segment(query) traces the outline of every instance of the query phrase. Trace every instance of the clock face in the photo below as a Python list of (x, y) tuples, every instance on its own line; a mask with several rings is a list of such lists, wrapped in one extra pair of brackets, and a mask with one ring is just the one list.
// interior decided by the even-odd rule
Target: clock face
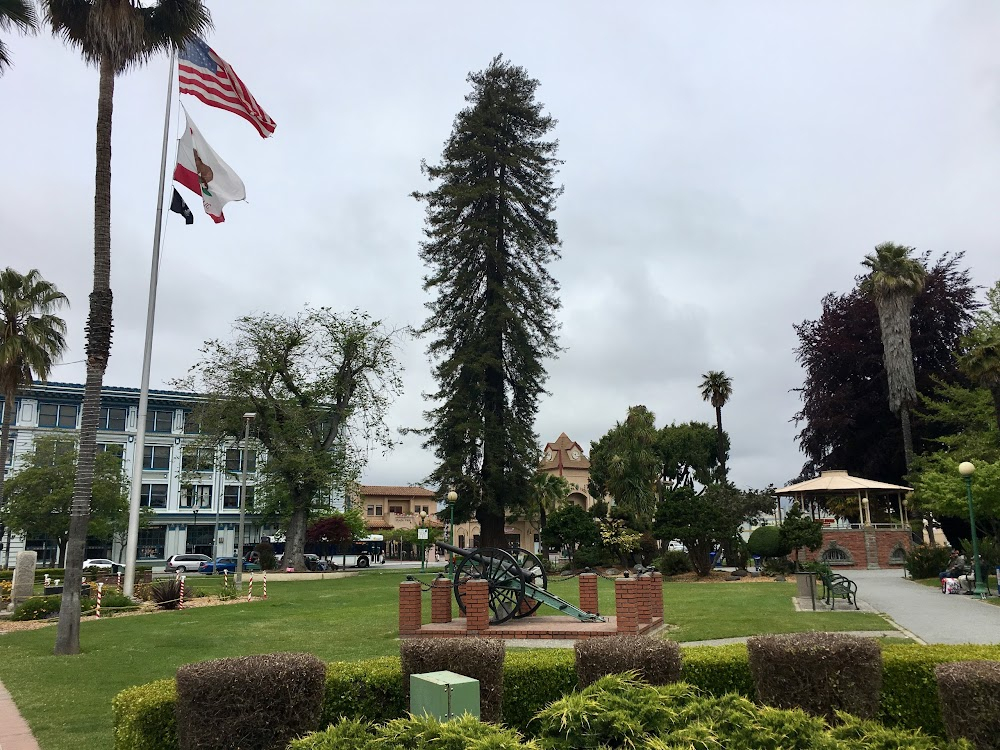
[(553, 456), (554, 455), (550, 452), (546, 452), (544, 457), (547, 462), (552, 460)]
[(576, 460), (580, 459), (580, 452), (575, 450), (572, 450), (570, 454), (571, 459)]

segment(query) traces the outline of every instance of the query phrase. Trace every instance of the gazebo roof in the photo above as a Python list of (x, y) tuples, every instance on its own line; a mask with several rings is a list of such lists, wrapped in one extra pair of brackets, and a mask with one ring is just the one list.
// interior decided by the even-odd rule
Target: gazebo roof
[(891, 491), (912, 491), (910, 487), (892, 484), (851, 476), (844, 470), (830, 470), (821, 472), (819, 477), (784, 487), (776, 490), (775, 495), (788, 495), (812, 493), (817, 494), (838, 494), (855, 493), (862, 490)]

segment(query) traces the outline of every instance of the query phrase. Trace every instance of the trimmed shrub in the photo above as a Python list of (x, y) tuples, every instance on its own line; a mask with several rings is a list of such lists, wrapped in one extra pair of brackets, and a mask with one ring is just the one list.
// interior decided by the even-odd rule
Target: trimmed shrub
[(655, 566), (657, 570), (665, 576), (672, 576), (690, 572), (694, 569), (687, 553), (679, 550), (668, 550), (661, 555), (657, 560)]
[(781, 539), (779, 526), (760, 526), (751, 533), (747, 542), (748, 551), (752, 555), (764, 558), (779, 558), (784, 557), (792, 551)]
[(654, 685), (665, 685), (679, 681), (681, 670), (680, 646), (675, 642), (646, 636), (620, 635), (616, 636), (578, 640), (574, 647), (577, 677), (580, 687), (585, 687), (607, 675), (633, 672), (645, 682)]
[[(48, 596), (32, 597), (20, 603), (9, 618), (14, 621), (28, 621), (45, 619), (57, 615), (61, 605), (61, 594), (55, 594)], [(84, 595), (80, 600), (82, 613), (92, 609), (96, 606), (96, 602)]]
[(905, 555), (905, 568), (913, 579), (936, 578), (949, 567), (952, 548), (948, 546), (935, 546), (919, 544), (913, 546)]
[(257, 560), (263, 570), (277, 570), (277, 558), (272, 544), (267, 541), (261, 541), (254, 548)]
[(400, 642), (400, 648), (404, 694), (408, 703), (410, 675), (446, 670), (478, 680), (480, 684), (481, 716), (484, 721), (500, 722), (503, 688), (504, 643), (499, 639), (471, 638), (447, 638), (424, 640), (405, 640)]
[(684, 648), (681, 669), (681, 679), (709, 694), (719, 697), (728, 693), (735, 693), (751, 699), (756, 699), (756, 691), (748, 660), (747, 648), (745, 644), (734, 644), (722, 646), (703, 646)]
[(747, 644), (750, 668), (759, 699), (766, 704), (780, 708), (800, 708), (813, 715), (833, 721), (838, 710), (863, 718), (874, 718), (878, 713), (882, 679), (881, 651), (878, 642), (871, 638), (860, 638), (838, 633), (806, 633), (802, 634), (770, 635), (750, 637)]
[[(525, 748), (536, 748), (535, 743), (525, 744), (517, 731), (484, 722), (467, 714), (443, 723), (430, 716), (412, 716), (391, 721), (376, 730), (375, 747), (385, 750), (519, 750)], [(332, 746), (327, 750), (334, 750)]]
[(178, 669), (176, 713), (179, 750), (222, 750), (235, 747), (245, 750), (268, 750), (285, 747), (291, 740), (318, 729), (323, 701), (326, 668), (323, 662), (309, 654), (278, 653), (212, 660), (183, 666)]
[(321, 725), (331, 724), (341, 717), (352, 718), (372, 722), (381, 722), (397, 718), (406, 714), (408, 707), (404, 692), (401, 662), (397, 656), (354, 662), (332, 662), (327, 668), (325, 694), (321, 717)]
[(113, 750), (178, 750), (175, 708), (177, 695), (175, 680), (166, 679), (129, 688), (117, 694), (112, 701), (113, 723)]
[(609, 558), (603, 548), (596, 544), (591, 544), (581, 546), (574, 551), (572, 558), (573, 567), (578, 569), (587, 568), (596, 568), (604, 565)]
[[(150, 592), (152, 601), (161, 609), (173, 610), (178, 608), (180, 597), (180, 581), (176, 578), (172, 579), (162, 579), (152, 584)], [(189, 595), (186, 590), (185, 596)]]
[[(109, 616), (123, 612), (136, 610), (140, 607), (132, 599), (121, 594), (116, 591), (112, 591), (107, 593), (102, 593), (101, 612), (102, 617)], [(91, 615), (96, 611), (96, 599), (93, 599), (92, 605), (82, 609), (86, 614)]]
[(967, 739), (979, 750), (994, 750), (1000, 738), (1000, 662), (990, 661), (966, 661), (938, 665), (935, 669), (940, 703), (945, 726), (949, 737), (954, 740), (961, 738)]
[(533, 717), (547, 705), (569, 693), (578, 686), (574, 655), (565, 649), (518, 649), (507, 652), (504, 663), (504, 684), (502, 700), (502, 715), (504, 723), (522, 732), (526, 732)]

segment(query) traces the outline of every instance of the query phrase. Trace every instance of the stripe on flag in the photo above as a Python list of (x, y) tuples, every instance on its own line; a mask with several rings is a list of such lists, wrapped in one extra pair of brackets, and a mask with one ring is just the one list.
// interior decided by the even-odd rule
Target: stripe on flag
[(265, 139), (274, 132), (276, 125), (272, 118), (262, 109), (230, 65), (217, 54), (202, 39), (195, 37), (179, 52), (179, 93), (193, 95), (204, 103), (239, 115), (252, 124)]

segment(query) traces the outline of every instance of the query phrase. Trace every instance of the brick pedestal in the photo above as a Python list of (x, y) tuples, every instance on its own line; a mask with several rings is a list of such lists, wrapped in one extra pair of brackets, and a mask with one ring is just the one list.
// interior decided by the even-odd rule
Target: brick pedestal
[(651, 623), (652, 611), (652, 603), (651, 598), (652, 592), (651, 579), (646, 575), (641, 575), (636, 577), (635, 581), (637, 618), (640, 625)]
[(592, 573), (584, 573), (578, 576), (580, 608), (584, 611), (593, 614), (599, 614), (599, 608), (597, 575)]
[(637, 601), (637, 581), (632, 578), (621, 577), (615, 580), (616, 618), (618, 634), (637, 634), (639, 629)]
[(420, 631), (422, 619), (421, 606), (421, 584), (417, 581), (402, 581), (399, 587), (399, 631), (401, 636), (411, 635)]
[(470, 579), (465, 583), (466, 627), (469, 634), (474, 635), (485, 634), (489, 627), (490, 612), (488, 606), (489, 593), (488, 582), (484, 579)]
[(448, 579), (440, 578), (432, 581), (431, 600), (432, 604), (431, 609), (431, 623), (448, 623), (452, 621), (452, 584)]
[(664, 619), (663, 581), (663, 576), (658, 571), (650, 574), (651, 585), (652, 607), (651, 612), (653, 619)]
[[(524, 617), (524, 614), (530, 611), (532, 607), (536, 604), (536, 600), (527, 597), (523, 598), (519, 607), (519, 611)], [(537, 609), (529, 615), (525, 616), (532, 617), (537, 615)]]

